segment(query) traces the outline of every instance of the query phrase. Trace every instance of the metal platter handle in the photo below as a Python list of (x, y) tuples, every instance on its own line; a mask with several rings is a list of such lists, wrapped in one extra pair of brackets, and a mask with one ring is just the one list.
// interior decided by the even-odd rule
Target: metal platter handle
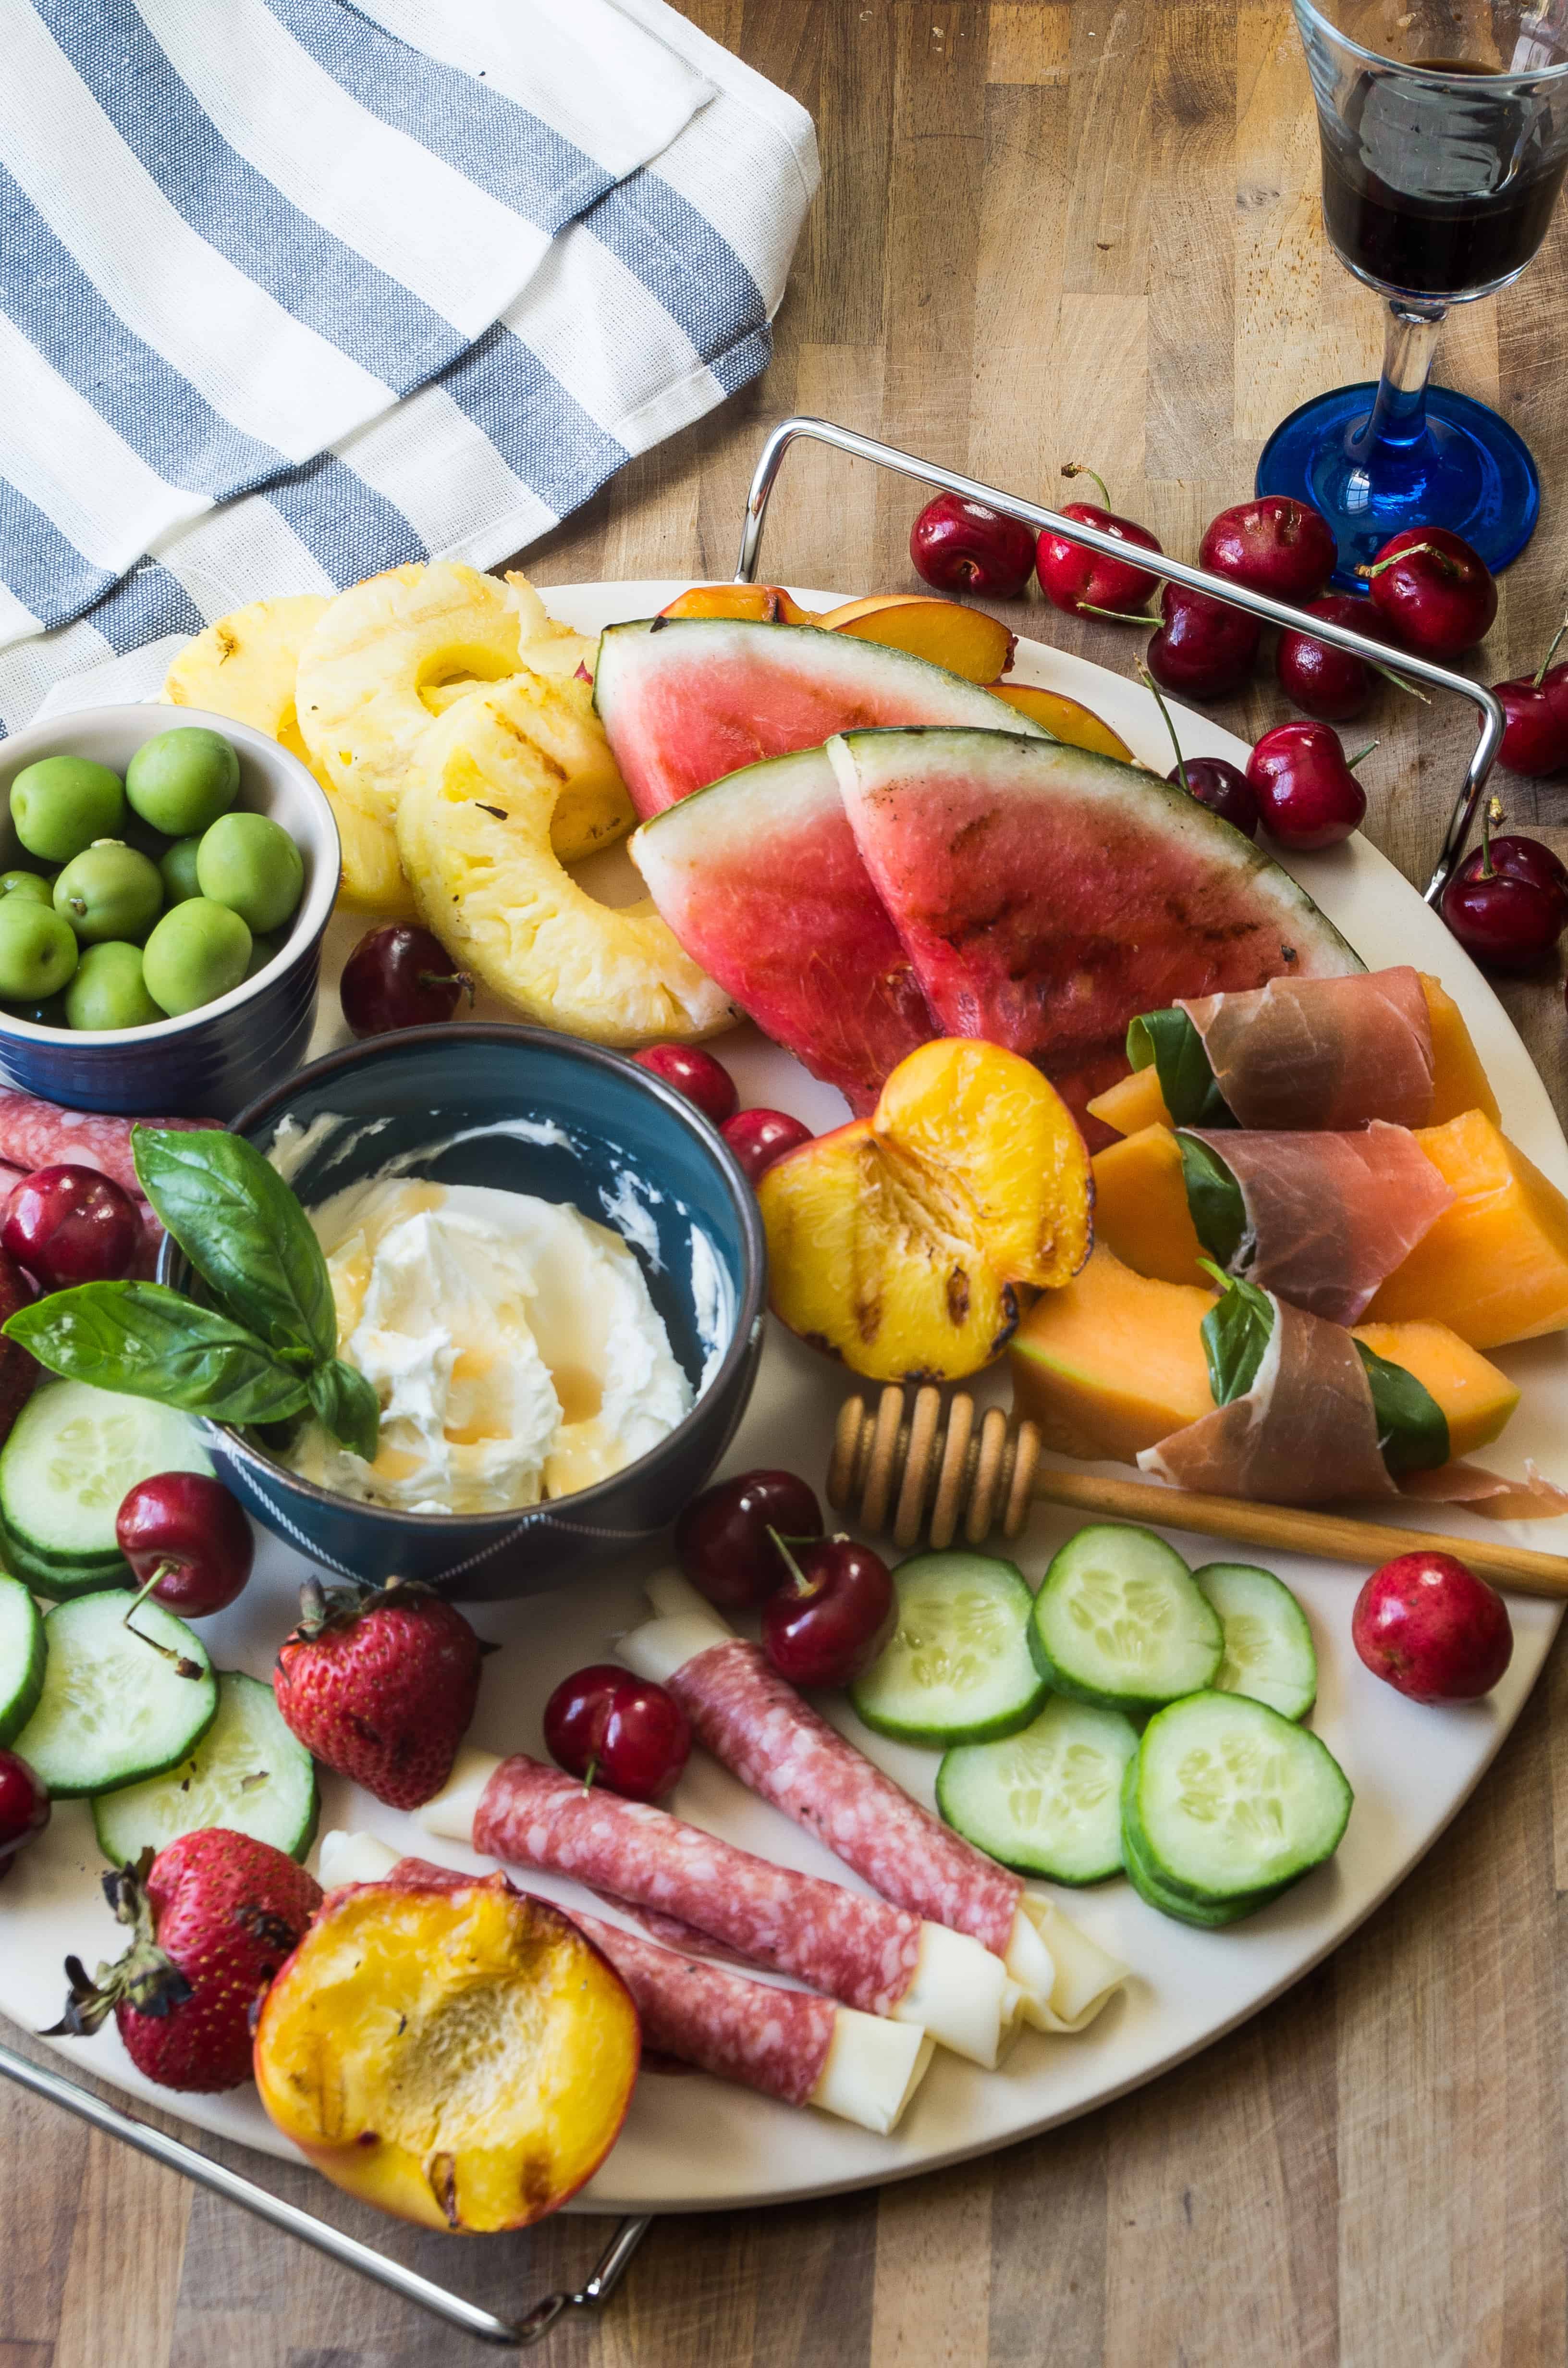
[(0, 2044), (0, 2073), (164, 2165), (479, 2340), (517, 2350), (537, 2343), (566, 2310), (592, 2308), (607, 2301), (617, 2287), (650, 2224), (649, 2216), (623, 2218), (582, 2289), (542, 2296), (515, 2322), (503, 2319), (196, 2150), (119, 2109), (75, 2083)]
[[(798, 416), (782, 421), (769, 433), (758, 459), (748, 495), (734, 581), (755, 582), (768, 501), (786, 451), (798, 438), (812, 440), (939, 490), (971, 499), (1108, 558), (1126, 561), (1127, 544), (1093, 527), (825, 420)], [(1390, 646), (1325, 620), (1312, 619), (1312, 636), (1386, 669), (1392, 661), (1400, 673), (1469, 700), (1480, 712), (1481, 732), (1450, 815), (1435, 869), (1423, 895), (1435, 905), (1464, 848), (1506, 727), (1502, 707), (1492, 690), (1412, 653), (1391, 654)], [(1247, 612), (1278, 627), (1300, 630), (1304, 622), (1301, 610), (1224, 577), (1141, 548), (1136, 554), (1140, 568)]]

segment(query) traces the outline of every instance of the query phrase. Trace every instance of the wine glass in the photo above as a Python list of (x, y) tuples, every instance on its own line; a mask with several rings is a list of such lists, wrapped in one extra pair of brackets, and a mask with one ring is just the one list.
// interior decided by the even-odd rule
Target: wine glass
[(1320, 129), (1324, 228), (1342, 263), (1389, 302), (1381, 380), (1340, 388), (1307, 402), (1277, 427), (1257, 464), (1256, 491), (1303, 497), (1327, 517), (1339, 544), (1337, 584), (1364, 590), (1355, 574), (1393, 533), (1412, 526), (1444, 526), (1464, 537), (1495, 572), (1517, 555), (1533, 531), (1540, 504), (1538, 471), (1523, 438), (1492, 408), (1427, 380), (1448, 306), (1496, 292), (1526, 268), (1543, 239), (1568, 160), (1568, 0), (1542, 0), (1531, 9), (1514, 0), (1292, 0), (1312, 77)]

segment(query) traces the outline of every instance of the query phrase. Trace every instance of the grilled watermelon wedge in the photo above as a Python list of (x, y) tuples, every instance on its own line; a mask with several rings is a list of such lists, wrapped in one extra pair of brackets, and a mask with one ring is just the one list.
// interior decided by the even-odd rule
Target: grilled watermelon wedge
[(601, 638), (595, 677), (595, 704), (637, 812), (644, 820), (740, 768), (823, 744), (832, 734), (867, 725), (956, 724), (1049, 738), (1033, 721), (973, 684), (902, 651), (830, 631), (734, 620), (657, 618), (608, 628)]
[(872, 1108), (884, 1077), (909, 1053), (938, 1032), (903, 947), (860, 858), (830, 759), (815, 747), (749, 767), (680, 800), (636, 831), (629, 848), (662, 916), (684, 948), (764, 1030), (817, 1076), (842, 1089), (858, 1114)]
[(1035, 1059), (1082, 1120), (1085, 1100), (1125, 1072), (1124, 1035), (1131, 1017), (1188, 996), (1258, 985), (1276, 975), (1332, 976), (1362, 969), (1359, 958), (1294, 880), (1250, 841), (1177, 787), (1110, 757), (1056, 743), (965, 729), (853, 731), (826, 747), (867, 871), (895, 924), (940, 1032), (985, 1038)]

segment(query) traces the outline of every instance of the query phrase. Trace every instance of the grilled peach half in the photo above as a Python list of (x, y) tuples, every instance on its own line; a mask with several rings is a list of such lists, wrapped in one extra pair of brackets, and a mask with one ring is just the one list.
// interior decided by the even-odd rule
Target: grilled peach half
[(997, 679), (985, 686), (994, 695), (1031, 719), (1060, 742), (1113, 757), (1123, 762), (1133, 762), (1131, 751), (1122, 738), (1096, 713), (1071, 697), (1033, 685), (1011, 684)]
[(816, 613), (802, 609), (783, 587), (752, 583), (722, 583), (691, 586), (666, 605), (660, 614), (669, 618), (717, 618), (806, 626), (817, 621)]
[(879, 594), (868, 596), (819, 615), (814, 621), (821, 627), (903, 650), (980, 685), (993, 685), (1010, 666), (1017, 637), (987, 612), (926, 594)]
[(641, 2050), (638, 2013), (619, 1975), (572, 1922), (551, 1905), (516, 1892), (504, 1877), (460, 1877), (410, 1861), (381, 1881), (335, 1890), (268, 1989), (256, 2027), (254, 2069), (263, 2103), (276, 2125), (335, 2184), (397, 2216), (444, 2230), (484, 2233), (527, 2226), (561, 2206), (593, 2175), (616, 2140), (635, 2084)]
[(1059, 1288), (1084, 1265), (1091, 1242), (1092, 1173), (1083, 1137), (1057, 1091), (1032, 1064), (1007, 1050), (972, 1040), (943, 1038), (921, 1047), (892, 1071), (872, 1115), (808, 1142), (765, 1171), (757, 1190), (768, 1240), (771, 1305), (790, 1329), (865, 1377), (884, 1381), (956, 1379), (982, 1369), (1002, 1353), (1019, 1319), (1019, 1291)]

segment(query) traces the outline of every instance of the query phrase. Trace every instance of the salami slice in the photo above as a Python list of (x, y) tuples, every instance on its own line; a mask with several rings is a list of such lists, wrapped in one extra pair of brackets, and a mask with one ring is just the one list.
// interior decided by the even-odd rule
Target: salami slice
[(71, 1110), (17, 1090), (0, 1090), (0, 1159), (28, 1172), (55, 1164), (75, 1164), (104, 1173), (132, 1195), (141, 1195), (131, 1148), (131, 1129), (139, 1123), (164, 1129), (194, 1130), (218, 1126), (217, 1121), (156, 1117), (139, 1119)]
[(1242, 1128), (1349, 1130), (1379, 1118), (1412, 1128), (1426, 1125), (1432, 1109), (1435, 1061), (1429, 1012), (1418, 973), (1407, 965), (1373, 973), (1330, 978), (1276, 978), (1261, 988), (1217, 995), (1181, 1003), (1201, 1037), (1222, 1098)]

